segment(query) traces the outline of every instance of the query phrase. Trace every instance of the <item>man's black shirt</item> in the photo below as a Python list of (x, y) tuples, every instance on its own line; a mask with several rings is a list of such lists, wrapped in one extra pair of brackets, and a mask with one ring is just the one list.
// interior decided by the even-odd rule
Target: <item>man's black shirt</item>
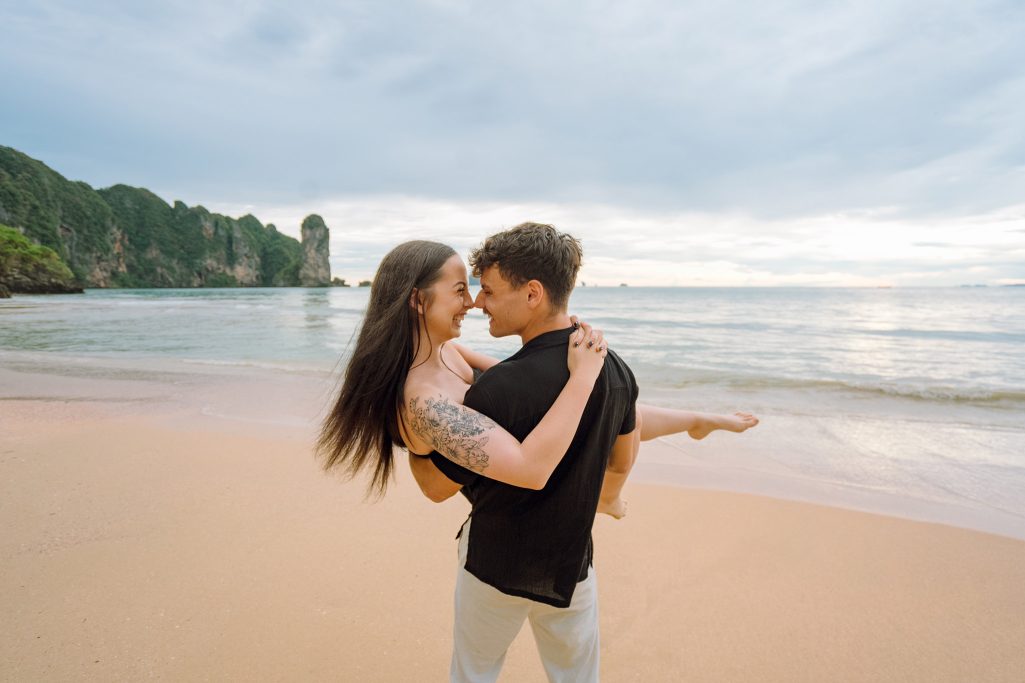
[[(568, 450), (543, 490), (537, 491), (511, 486), (460, 467), (438, 453), (431, 454), (433, 462), (452, 480), (463, 485), (462, 491), (472, 505), (466, 570), (502, 592), (561, 607), (569, 606), (576, 583), (586, 577), (593, 556), (591, 530), (610, 451), (616, 438), (635, 429), (635, 406), (638, 390), (632, 371), (610, 350)], [(516, 354), (488, 370), (466, 393), (464, 404), (491, 418), (521, 442), (534, 429), (557, 398), (570, 376), (567, 367), (567, 345), (572, 328), (544, 333), (526, 343)]]

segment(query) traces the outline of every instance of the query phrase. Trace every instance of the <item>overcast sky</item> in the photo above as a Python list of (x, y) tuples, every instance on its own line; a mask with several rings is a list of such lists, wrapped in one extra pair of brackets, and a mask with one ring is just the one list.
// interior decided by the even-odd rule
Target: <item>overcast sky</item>
[(405, 238), (437, 238), (464, 251), (488, 233), (527, 219), (550, 222), (584, 239), (586, 263), (581, 279), (601, 284), (758, 285), (932, 285), (1025, 282), (1025, 3), (930, 0), (746, 2), (464, 2), (453, 0), (410, 2), (65, 2), (0, 0), (0, 142), (38, 158), (67, 177), (103, 187), (120, 182), (236, 216), (249, 212), (295, 236), (304, 214), (320, 212), (332, 230), (332, 270), (350, 280), (369, 278), (386, 249)]

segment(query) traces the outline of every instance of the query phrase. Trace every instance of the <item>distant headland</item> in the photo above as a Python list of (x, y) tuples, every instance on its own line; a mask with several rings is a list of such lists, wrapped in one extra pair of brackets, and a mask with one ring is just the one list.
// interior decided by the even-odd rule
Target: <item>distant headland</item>
[(210, 212), (202, 206), (189, 207), (177, 200), (173, 206), (146, 189), (119, 184), (97, 191), (84, 182), (71, 182), (41, 162), (11, 148), (0, 146), (0, 251), (0, 294), (80, 292), (84, 288), (117, 288), (330, 286), (332, 282), (329, 261), (329, 230), (321, 217), (312, 213), (301, 224), (301, 242), (250, 215), (236, 219)]

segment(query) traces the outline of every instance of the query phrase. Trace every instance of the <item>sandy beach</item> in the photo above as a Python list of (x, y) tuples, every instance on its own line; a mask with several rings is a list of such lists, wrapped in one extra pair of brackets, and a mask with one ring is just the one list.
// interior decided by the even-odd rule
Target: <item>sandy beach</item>
[[(250, 680), (436, 681), (447, 680), (456, 530), (469, 509), (462, 497), (437, 506), (421, 497), (401, 460), (398, 479), (383, 501), (365, 502), (362, 485), (324, 476), (310, 455), (309, 431), (266, 428), (177, 411), (159, 411), (128, 403), (8, 399), (0, 402), (0, 567), (3, 577), (0, 605), (6, 627), (0, 637), (0, 680)], [(944, 526), (762, 497), (633, 483), (628, 485), (629, 516), (623, 522), (600, 516), (595, 525), (596, 565), (600, 582), (603, 681), (1019, 681), (1025, 673), (1025, 542)], [(501, 681), (545, 680), (527, 628), (510, 651)], [(666, 446), (654, 442), (642, 448), (641, 459)]]

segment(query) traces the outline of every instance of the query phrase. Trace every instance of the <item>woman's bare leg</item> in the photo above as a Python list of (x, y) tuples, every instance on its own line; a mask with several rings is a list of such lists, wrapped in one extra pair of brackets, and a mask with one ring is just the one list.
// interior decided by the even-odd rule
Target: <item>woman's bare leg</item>
[(730, 415), (703, 413), (664, 408), (638, 403), (637, 408), (641, 421), (641, 440), (645, 441), (672, 434), (687, 432), (693, 439), (701, 440), (714, 430), (723, 430), (740, 433), (758, 424), (759, 420), (751, 414), (738, 412)]
[[(672, 434), (686, 432), (693, 438), (699, 440), (704, 438), (713, 431), (720, 429), (739, 433), (757, 425), (760, 421), (751, 414), (739, 412), (731, 415), (704, 413), (664, 408), (638, 403), (636, 407), (637, 430), (634, 437), (645, 441)], [(626, 502), (621, 498), (620, 494), (633, 465), (632, 461), (627, 465), (616, 468), (611, 466), (606, 470), (597, 511), (619, 519), (626, 515)]]

